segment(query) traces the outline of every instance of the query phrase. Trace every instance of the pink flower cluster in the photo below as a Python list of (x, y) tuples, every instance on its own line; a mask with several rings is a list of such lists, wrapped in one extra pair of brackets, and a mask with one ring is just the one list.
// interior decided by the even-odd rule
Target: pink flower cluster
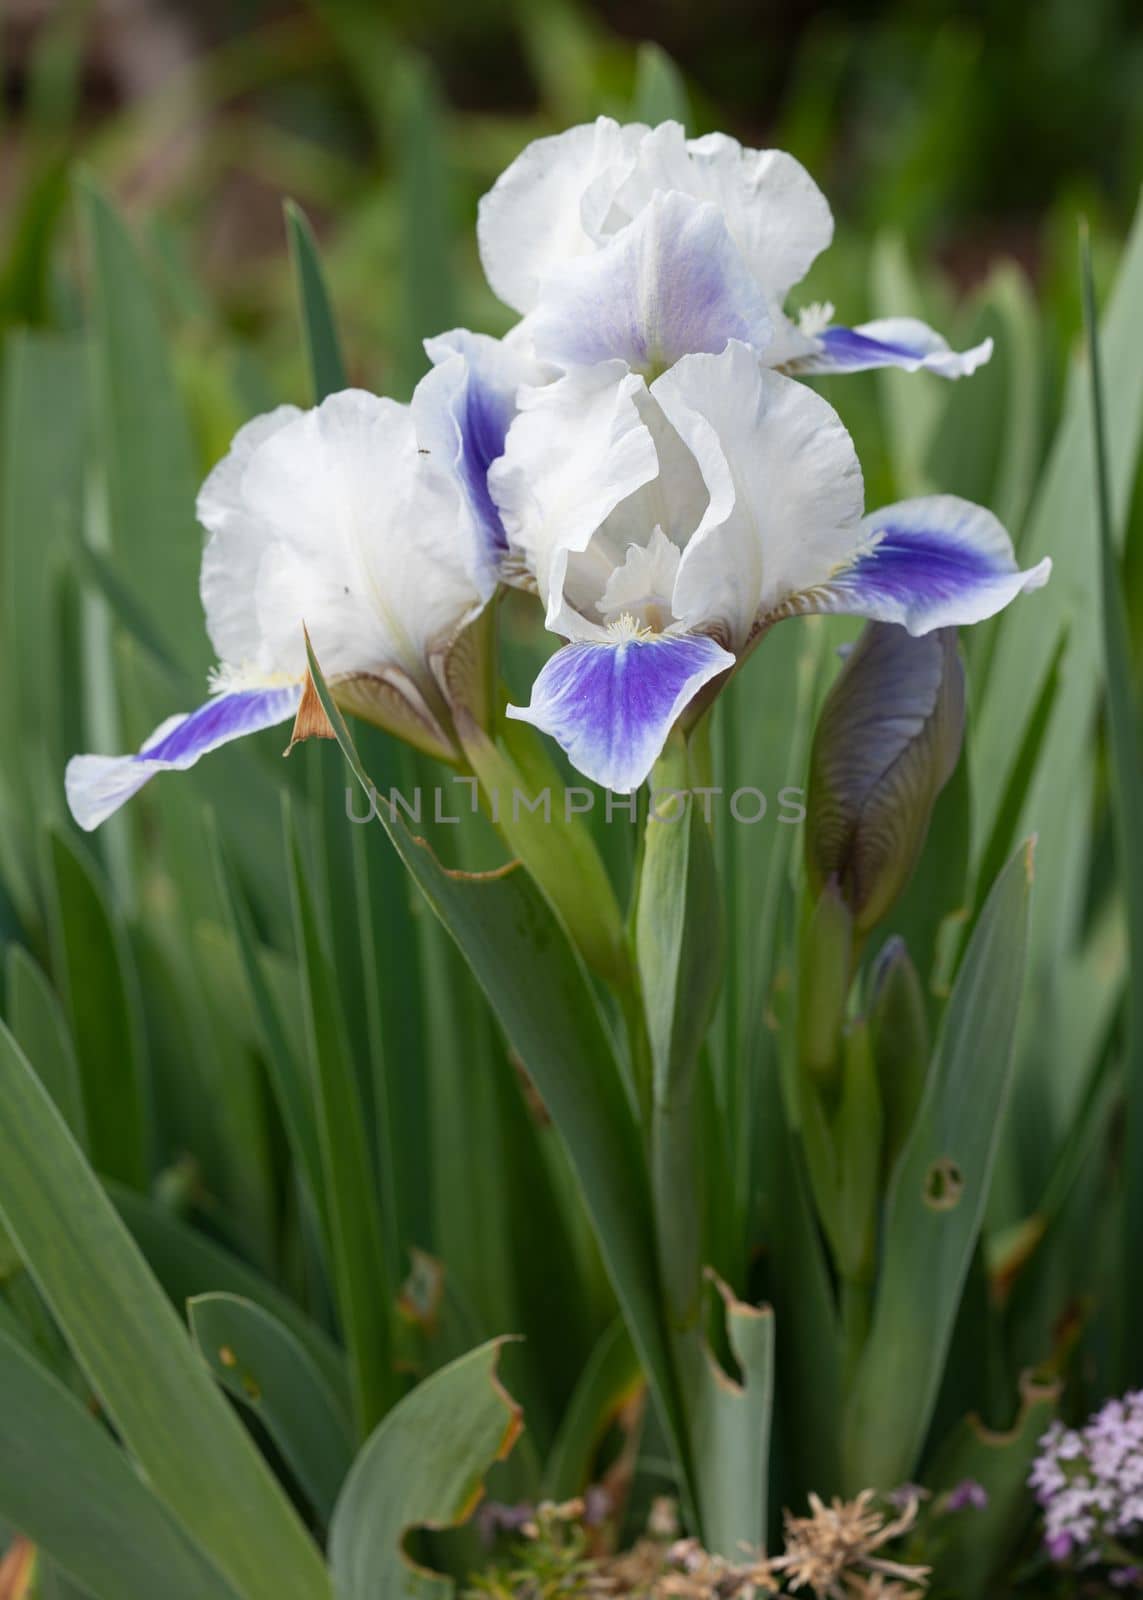
[(1029, 1480), (1044, 1513), (1044, 1543), (1053, 1561), (1080, 1563), (1111, 1562), (1119, 1568), (1112, 1580), (1137, 1569), (1123, 1567), (1124, 1546), (1143, 1531), (1143, 1390), (1107, 1402), (1080, 1429), (1070, 1429), (1056, 1421), (1043, 1436)]

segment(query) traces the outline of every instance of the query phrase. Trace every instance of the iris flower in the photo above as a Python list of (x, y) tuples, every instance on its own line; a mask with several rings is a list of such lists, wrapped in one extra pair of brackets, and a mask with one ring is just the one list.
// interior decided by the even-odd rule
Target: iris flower
[(652, 378), (689, 353), (719, 354), (731, 338), (751, 346), (765, 363), (797, 373), (853, 371), (886, 366), (929, 370), (950, 378), (969, 373), (991, 356), (991, 340), (958, 354), (930, 327), (912, 318), (890, 318), (849, 328), (832, 324), (832, 307), (809, 306), (796, 321), (783, 310), (787, 296), (832, 239), (833, 221), (827, 201), (805, 169), (786, 152), (749, 150), (722, 133), (688, 141), (679, 123), (625, 125), (605, 117), (527, 146), (481, 202), (477, 235), (486, 276), (499, 299), (523, 315), (522, 329), (541, 358), (565, 365), (620, 359)]
[(912, 499), (865, 516), (863, 480), (853, 443), (833, 408), (810, 388), (763, 366), (748, 343), (733, 339), (720, 354), (685, 355), (651, 383), (622, 360), (573, 367), (553, 383), (523, 389), (503, 456), (489, 471), (489, 485), (513, 550), (526, 567), (546, 608), (546, 625), (569, 642), (549, 659), (533, 686), (529, 706), (508, 711), (554, 736), (579, 772), (614, 791), (628, 793), (645, 781), (679, 715), (696, 716), (718, 685), (776, 620), (802, 612), (839, 612), (901, 624), (914, 634), (984, 619), (1049, 577), (1050, 561), (1020, 572), (1008, 536), (991, 512), (950, 495)]
[(245, 425), (201, 489), (196, 514), (209, 536), (203, 555), (200, 586), (207, 628), (219, 661), (204, 705), (162, 723), (134, 756), (76, 756), (68, 765), (65, 788), (73, 815), (83, 828), (95, 828), (160, 771), (186, 769), (224, 743), (296, 718), (306, 681), (305, 627), (339, 704), (448, 760), (457, 754), (441, 683), (444, 660), (459, 634), (477, 616), (495, 589), (505, 545), (503, 525), (487, 491), (487, 467), (501, 451), (520, 381), (543, 376), (521, 345), (459, 331), (428, 342), (432, 366), (408, 406), (355, 389), (336, 394), (308, 412), (286, 405)]

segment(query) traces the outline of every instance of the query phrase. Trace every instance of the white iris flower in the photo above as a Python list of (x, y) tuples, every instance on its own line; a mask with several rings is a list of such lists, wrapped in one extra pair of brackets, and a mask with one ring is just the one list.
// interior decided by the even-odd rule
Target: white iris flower
[(538, 356), (567, 366), (619, 358), (651, 378), (687, 353), (719, 354), (731, 338), (750, 345), (766, 364), (801, 373), (852, 371), (884, 366), (929, 370), (950, 378), (971, 372), (991, 356), (991, 340), (963, 353), (954, 353), (935, 331), (913, 318), (891, 318), (850, 328), (835, 325), (814, 306), (797, 322), (783, 310), (786, 297), (833, 238), (833, 219), (826, 199), (801, 164), (785, 152), (749, 150), (722, 133), (688, 141), (679, 123), (621, 125), (605, 117), (533, 143), (509, 166), (481, 203), (477, 235), (488, 283), (504, 303), (521, 313)]
[(702, 690), (729, 671), (768, 625), (789, 614), (832, 610), (902, 624), (913, 633), (985, 619), (1049, 576), (1050, 562), (1021, 573), (1005, 530), (990, 512), (949, 495), (910, 500), (865, 517), (863, 479), (850, 436), (831, 407), (808, 387), (763, 366), (749, 344), (735, 340), (718, 355), (685, 355), (650, 384), (622, 360), (572, 368), (554, 383), (523, 390), (504, 456), (491, 467), (489, 482), (511, 545), (528, 566), (545, 606), (547, 625), (569, 642), (540, 671), (528, 707), (508, 709), (556, 738), (580, 772), (616, 792), (630, 792), (646, 779), (677, 717), (703, 704)]
[(190, 768), (206, 753), (247, 734), (291, 720), (297, 713), (306, 679), (305, 626), (338, 703), (447, 760), (457, 755), (440, 682), (443, 658), (460, 632), (480, 612), (497, 585), (506, 536), (487, 487), (487, 466), (501, 453), (519, 383), (544, 376), (520, 344), (458, 331), (428, 342), (433, 366), (407, 406), (354, 389), (334, 395), (309, 412), (285, 405), (245, 426), (201, 490), (196, 511), (207, 534), (200, 583), (208, 631), (218, 657), (210, 698), (195, 711), (165, 721), (133, 756), (78, 756), (69, 763), (65, 784), (71, 810), (82, 827), (95, 828), (158, 772)]

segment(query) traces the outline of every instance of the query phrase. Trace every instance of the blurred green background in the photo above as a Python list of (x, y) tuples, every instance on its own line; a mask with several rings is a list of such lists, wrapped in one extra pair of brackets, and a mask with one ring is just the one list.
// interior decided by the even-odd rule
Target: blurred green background
[[(402, 393), (422, 370), (421, 336), (460, 321), (496, 331), (508, 321), (480, 281), (472, 227), (477, 197), (528, 138), (610, 111), (629, 114), (641, 41), (655, 40), (685, 75), (695, 133), (721, 127), (750, 143), (787, 147), (808, 165), (831, 198), (841, 234), (821, 287), (850, 322), (867, 309), (861, 238), (897, 229), (962, 292), (981, 282), (998, 256), (1020, 261), (1054, 310), (1062, 345), (1077, 324), (1073, 216), (1086, 210), (1100, 235), (1124, 233), (1143, 173), (1143, 11), (1129, 0), (898, 1), (833, 8), (801, 0), (578, 4), (565, 0), (413, 0), (274, 2), (263, 0), (3, 0), (5, 127), (0, 202), (10, 238), (35, 210), (23, 257), (7, 263), (0, 300), (9, 321), (59, 320), (34, 255), (47, 239), (45, 207), (66, 202), (62, 181), (47, 199), (35, 178), (77, 153), (135, 214), (159, 220), (181, 323), (198, 313), (199, 342), (186, 359), (207, 358), (219, 342), (210, 320), (220, 315), (258, 356), (242, 379), (251, 405), (303, 381), (290, 310), (280, 197), (292, 193), (319, 227), (355, 380)], [(656, 74), (642, 75), (653, 117)], [(403, 217), (421, 218), (421, 237), (410, 236)]]

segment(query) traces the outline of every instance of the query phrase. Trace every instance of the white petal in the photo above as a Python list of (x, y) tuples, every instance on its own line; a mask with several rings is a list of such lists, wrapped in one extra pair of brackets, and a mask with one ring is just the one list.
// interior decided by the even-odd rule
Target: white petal
[(651, 393), (696, 457), (710, 492), (710, 506), (682, 556), (674, 598), (675, 616), (691, 628), (717, 626), (734, 648), (744, 643), (757, 616), (792, 591), (826, 579), (854, 547), (863, 505), (863, 482), (853, 443), (831, 406), (805, 386), (762, 367), (753, 351), (733, 343), (723, 355), (686, 357), (652, 386)]
[(552, 627), (556, 627), (563, 607), (563, 578), (569, 553), (585, 550), (612, 510), (642, 485), (654, 478), (658, 470), (654, 438), (641, 419), (635, 396), (645, 392), (643, 380), (617, 361), (590, 368), (576, 368), (552, 385), (520, 392), (520, 413), (509, 430), (505, 453), (489, 472), (489, 484), (512, 545), (533, 572)]
[(607, 579), (598, 607), (606, 620), (612, 622), (624, 614), (631, 615), (642, 625), (648, 625), (647, 606), (651, 605), (669, 619), (680, 558), (680, 548), (668, 538), (660, 526), (656, 526), (648, 544), (629, 544), (623, 563), (614, 568)]
[(753, 276), (767, 297), (778, 304), (832, 239), (833, 223), (827, 200), (802, 165), (785, 152), (744, 149), (735, 139), (719, 133), (688, 141), (678, 123), (664, 123), (640, 141), (634, 170), (615, 195), (615, 210), (635, 217), (656, 190), (674, 190), (716, 205)]
[(790, 610), (839, 612), (902, 625), (918, 636), (939, 628), (972, 624), (992, 616), (1022, 592), (1040, 588), (1050, 577), (1051, 561), (1047, 557), (1032, 569), (1019, 570), (1010, 538), (996, 517), (984, 508), (951, 495), (916, 498), (886, 507), (862, 520), (857, 545), (846, 563), (821, 587), (791, 598)]
[(615, 190), (629, 171), (634, 148), (647, 130), (641, 124), (622, 127), (610, 118), (601, 117), (596, 121), (529, 144), (480, 201), (477, 230), (481, 259), (489, 284), (504, 303), (523, 313), (535, 305), (540, 285), (555, 264), (594, 248)]
[(783, 356), (791, 373), (820, 374), (861, 371), (884, 367), (895, 367), (911, 372), (924, 370), (952, 380), (970, 374), (990, 359), (994, 347), (991, 338), (964, 352), (953, 352), (944, 338), (925, 323), (913, 318), (888, 318), (865, 323), (853, 328), (829, 325), (813, 339), (811, 351), (789, 357)]
[(638, 788), (649, 774), (676, 719), (704, 685), (734, 665), (734, 658), (709, 637), (687, 636), (649, 639), (633, 638), (566, 645), (551, 657), (534, 684), (529, 707), (508, 706), (508, 716), (530, 722), (556, 738), (577, 770), (593, 781), (622, 794)]
[(616, 358), (649, 375), (665, 369), (686, 353), (722, 351), (731, 338), (764, 348), (771, 328), (764, 295), (750, 274), (718, 208), (681, 194), (657, 192), (632, 222), (595, 252), (555, 266), (544, 280), (539, 305), (526, 321), (538, 354), (557, 362), (589, 364)]
[(227, 455), (215, 466), (200, 490), (196, 506), (198, 520), (212, 536), (206, 545), (200, 575), (200, 595), (206, 616), (207, 630), (218, 659), (234, 663), (256, 661), (261, 641), (251, 600), (264, 550), (273, 539), (273, 530), (257, 522), (242, 498), (242, 478), (254, 450), (274, 433), (303, 415), (296, 406), (284, 405), (243, 425), (235, 437)]
[(480, 608), (479, 558), (454, 476), (420, 455), (410, 408), (352, 389), (330, 397), (318, 408), (286, 419), (225, 467), (220, 481), (228, 487), (225, 514), (215, 515), (223, 498), (211, 491), (201, 509), (215, 531), (204, 558), (203, 590), (212, 627), (219, 626), (228, 647), (220, 652), (226, 667), (261, 677), (299, 677), (305, 668), (302, 622), (306, 622), (326, 675), (380, 674), (393, 666), (424, 683), (428, 653)]

